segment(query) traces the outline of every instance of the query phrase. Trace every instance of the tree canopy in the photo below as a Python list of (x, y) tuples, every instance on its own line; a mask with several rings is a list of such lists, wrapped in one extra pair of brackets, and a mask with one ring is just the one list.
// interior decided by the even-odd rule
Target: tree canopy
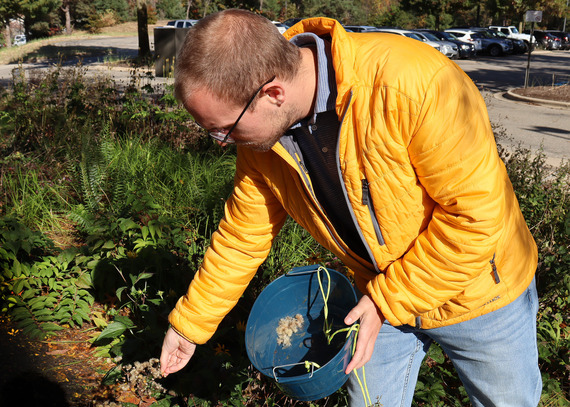
[(524, 23), (524, 13), (529, 10), (539, 10), (543, 12), (543, 22), (538, 25), (542, 28), (561, 29), (565, 18), (570, 18), (567, 0), (342, 0), (223, 0), (215, 2), (211, 0), (0, 0), (0, 18), (6, 28), (9, 21), (18, 18), (24, 23), (26, 33), (33, 38), (50, 35), (64, 29), (69, 32), (73, 28), (84, 28), (95, 31), (105, 26), (127, 21), (138, 21), (146, 14), (148, 20), (199, 18), (216, 11), (229, 8), (242, 8), (261, 13), (271, 19), (283, 21), (292, 17), (327, 16), (338, 20), (345, 24), (362, 24), (380, 26), (397, 26), (405, 28), (425, 28), (444, 29), (450, 26), (504, 24), (515, 25)]

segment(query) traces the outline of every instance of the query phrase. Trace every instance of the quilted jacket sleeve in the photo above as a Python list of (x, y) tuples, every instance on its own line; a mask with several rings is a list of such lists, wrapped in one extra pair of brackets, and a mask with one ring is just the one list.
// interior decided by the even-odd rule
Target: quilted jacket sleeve
[(450, 63), (442, 67), (431, 79), (425, 90), (416, 121), (410, 126), (408, 153), (419, 182), (436, 203), (429, 225), (418, 237), (408, 252), (389, 266), (386, 271), (369, 282), (367, 289), (390, 322), (394, 324), (414, 324), (414, 317), (437, 308), (458, 295), (485, 270), (489, 270), (489, 264), (503, 229), (506, 184), (508, 180), (504, 167), (498, 155), (485, 104), (479, 92), (471, 81), (459, 68)]
[(185, 296), (181, 298), (169, 316), (169, 321), (176, 330), (194, 343), (203, 344), (209, 340), (226, 314), (234, 307), (261, 264), (268, 255), (272, 242), (285, 221), (287, 214), (258, 174), (251, 170), (247, 161), (238, 151), (238, 156), (234, 190), (225, 207), (225, 215), (219, 225), (218, 229), (212, 236), (211, 244), (206, 253), (201, 267), (193, 279)]

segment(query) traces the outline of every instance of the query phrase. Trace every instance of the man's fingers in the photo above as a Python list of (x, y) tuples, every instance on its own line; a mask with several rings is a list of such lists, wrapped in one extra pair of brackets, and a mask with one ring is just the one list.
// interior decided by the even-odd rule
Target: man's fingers
[(160, 359), (161, 367), (161, 371), (164, 376), (166, 376), (170, 373), (177, 372), (185, 366), (193, 355), (196, 347), (196, 345), (181, 336), (170, 327), (164, 338)]
[(344, 320), (347, 326), (360, 319), (360, 327), (357, 340), (355, 353), (345, 371), (348, 375), (354, 369), (358, 369), (368, 362), (372, 356), (374, 350), (374, 346), (381, 326), (383, 322), (383, 317), (379, 310), (369, 296), (365, 295), (360, 300), (356, 306), (348, 313)]

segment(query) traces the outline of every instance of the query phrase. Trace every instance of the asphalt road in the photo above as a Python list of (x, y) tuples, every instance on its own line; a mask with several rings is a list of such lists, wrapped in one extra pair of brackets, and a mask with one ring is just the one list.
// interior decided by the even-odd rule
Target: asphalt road
[[(570, 159), (570, 109), (533, 103), (509, 100), (503, 96), (507, 90), (524, 87), (525, 77), (528, 61), (528, 54), (495, 58), (481, 56), (473, 60), (457, 60), (458, 65), (469, 75), (479, 88), (485, 99), (492, 124), (498, 128), (496, 132), (505, 135), (498, 140), (503, 146), (512, 148), (519, 145), (535, 152), (542, 148), (550, 164), (559, 165), (561, 161)], [(529, 77), (529, 84), (551, 85), (553, 81), (570, 80), (570, 51), (536, 51), (531, 54)]]
[[(498, 141), (506, 147), (522, 146), (535, 151), (542, 148), (548, 158), (548, 162), (558, 166), (563, 159), (570, 160), (570, 109), (505, 99), (502, 95), (509, 89), (523, 87), (528, 60), (527, 54), (494, 58), (488, 57), (478, 57), (472, 60), (460, 60), (455, 62), (471, 77), (485, 98), (492, 124), (504, 135)], [(570, 51), (536, 51), (531, 54), (529, 77), (529, 84), (549, 85), (555, 82), (570, 80)], [(138, 37), (117, 37), (95, 36), (87, 39), (72, 39), (55, 42), (51, 45), (63, 47), (75, 47), (96, 48), (103, 54), (109, 54), (121, 56), (137, 56)], [(132, 73), (130, 69), (109, 69), (105, 65), (103, 56), (83, 60), (83, 64), (112, 75), (118, 80), (128, 81)], [(0, 85), (8, 86), (15, 65), (2, 65), (0, 69)], [(24, 65), (23, 69), (44, 68), (50, 65), (45, 63), (38, 65)], [(166, 78), (154, 78), (153, 82), (161, 84), (168, 82)], [(154, 43), (151, 35), (151, 49)]]

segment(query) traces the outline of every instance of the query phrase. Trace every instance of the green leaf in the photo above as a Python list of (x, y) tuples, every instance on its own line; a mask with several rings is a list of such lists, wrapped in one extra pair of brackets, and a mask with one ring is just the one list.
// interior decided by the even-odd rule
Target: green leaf
[(157, 229), (154, 223), (155, 222), (149, 222), (148, 226), (150, 234), (153, 239), (155, 239), (156, 233), (157, 233)]
[(138, 224), (137, 224), (131, 219), (119, 219), (119, 226), (124, 234), (127, 230), (133, 229), (137, 229), (140, 228)]
[(61, 252), (58, 256), (58, 261), (62, 263), (68, 264), (72, 262), (76, 256), (77, 254), (77, 249), (73, 248), (69, 248)]
[(54, 315), (54, 319), (59, 321), (62, 322), (70, 318), (71, 316), (71, 312), (68, 310), (58, 310)]
[(116, 322), (119, 322), (126, 326), (128, 328), (134, 328), (135, 326), (135, 325), (128, 317), (119, 315), (114, 318), (115, 323)]
[(149, 407), (171, 407), (172, 405), (170, 400), (166, 398), (161, 400), (160, 400), (150, 405), (152, 406)]
[(15, 277), (20, 277), (22, 270), (21, 264), (18, 260), (14, 260), (14, 262), (12, 270), (14, 274)]
[(91, 277), (89, 273), (82, 273), (77, 279), (75, 283), (77, 287), (82, 288), (88, 289), (93, 287)]
[(119, 300), (122, 300), (121, 296), (123, 291), (128, 288), (125, 286), (121, 287), (119, 287), (116, 291), (116, 295)]
[(21, 296), (22, 300), (27, 300), (28, 298), (32, 298), (37, 294), (39, 290), (37, 289), (31, 289), (31, 288), (24, 291)]
[[(80, 326), (82, 325), (84, 320), (81, 316), (77, 311), (76, 309), (76, 313), (72, 315), (72, 320), (74, 321)], [(87, 320), (88, 320), (88, 318), (84, 319)]]
[(126, 331), (127, 327), (126, 325), (118, 321), (114, 321), (105, 328), (97, 338), (95, 342), (101, 341), (105, 339), (111, 339), (116, 338), (123, 334)]
[(76, 314), (80, 316), (83, 320), (84, 321), (89, 321), (90, 319), (88, 313), (86, 313), (84, 309), (82, 309), (78, 308), (77, 310), (76, 308)]
[(146, 240), (148, 236), (149, 232), (149, 230), (148, 226), (143, 226), (141, 229), (143, 240)]
[(17, 294), (21, 292), (24, 286), (25, 281), (26, 280), (22, 278), (17, 280), (16, 281), (13, 286), (12, 291)]
[(31, 300), (28, 303), (32, 311), (43, 309), (45, 306), (45, 298), (47, 297), (36, 297)]
[(111, 240), (107, 240), (102, 247), (102, 249), (111, 249), (115, 248), (115, 243)]
[(135, 283), (142, 280), (147, 279), (148, 279), (154, 276), (154, 273), (142, 273), (138, 275), (136, 280)]
[(102, 384), (105, 385), (111, 385), (118, 382), (118, 380), (122, 378), (123, 374), (122, 369), (120, 365), (116, 366), (115, 366), (108, 371), (105, 375), (102, 380)]
[(31, 253), (32, 247), (29, 241), (24, 241), (22, 242), (21, 243), (21, 248), (29, 255)]
[(45, 331), (50, 332), (56, 331), (60, 331), (64, 329), (64, 328), (52, 322), (48, 322), (41, 324), (41, 328)]

